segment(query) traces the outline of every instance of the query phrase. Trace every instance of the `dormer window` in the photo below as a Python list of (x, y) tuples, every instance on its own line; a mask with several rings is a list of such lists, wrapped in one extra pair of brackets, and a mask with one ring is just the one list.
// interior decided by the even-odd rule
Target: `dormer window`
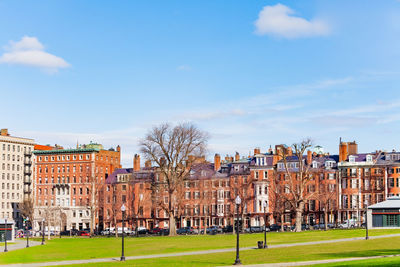
[(353, 156), (349, 156), (349, 162), (354, 163), (355, 161), (355, 157)]
[(372, 162), (372, 156), (371, 155), (367, 155), (366, 158), (367, 163), (368, 162)]
[(312, 168), (318, 168), (318, 163), (315, 161), (313, 161), (312, 164)]
[(325, 165), (326, 168), (330, 168), (334, 167), (334, 161), (327, 161), (326, 160)]

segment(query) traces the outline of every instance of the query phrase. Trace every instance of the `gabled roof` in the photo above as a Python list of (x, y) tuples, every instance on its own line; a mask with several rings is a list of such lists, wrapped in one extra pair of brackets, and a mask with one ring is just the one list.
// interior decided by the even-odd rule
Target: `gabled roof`
[(117, 182), (117, 176), (120, 174), (129, 174), (133, 172), (133, 168), (120, 168), (116, 169), (107, 177), (106, 182), (107, 184), (111, 184)]
[(389, 197), (386, 201), (380, 202), (376, 204), (369, 206), (368, 205), (368, 209), (377, 209), (392, 208), (396, 208), (400, 209), (400, 197), (396, 196), (392, 196), (394, 197)]

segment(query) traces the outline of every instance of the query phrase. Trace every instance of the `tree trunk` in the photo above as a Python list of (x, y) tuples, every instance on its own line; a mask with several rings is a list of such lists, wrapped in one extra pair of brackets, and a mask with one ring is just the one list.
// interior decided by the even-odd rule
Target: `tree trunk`
[(50, 240), (50, 223), (48, 223), (48, 240)]
[(325, 232), (328, 228), (327, 225), (328, 218), (327, 220), (328, 216), (327, 211), (324, 211), (324, 226), (325, 230), (324, 228)]
[(170, 228), (169, 236), (176, 236), (176, 225), (175, 218), (173, 212), (169, 212), (169, 230)]
[(302, 230), (302, 216), (303, 212), (301, 208), (300, 207), (296, 209), (296, 222), (295, 231), (297, 232), (301, 232)]
[(281, 232), (285, 231), (284, 230), (284, 215), (282, 212), (280, 216), (281, 218)]

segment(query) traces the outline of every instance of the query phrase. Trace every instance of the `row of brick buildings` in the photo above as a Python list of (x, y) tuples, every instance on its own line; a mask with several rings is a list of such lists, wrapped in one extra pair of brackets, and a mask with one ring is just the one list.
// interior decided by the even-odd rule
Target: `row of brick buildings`
[[(294, 224), (294, 207), (287, 201), (292, 189), (289, 185), (298, 178), (300, 161), (309, 168), (310, 178), (304, 186), (305, 206), (302, 222), (312, 224), (323, 222), (325, 214), (329, 223), (336, 223), (352, 218), (363, 221), (365, 203), (372, 204), (380, 202), (388, 197), (400, 194), (400, 152), (388, 152), (358, 153), (358, 145), (354, 142), (339, 142), (339, 155), (329, 155), (316, 146), (313, 152), (309, 151), (299, 159), (289, 148), (283, 145), (278, 145), (263, 152), (258, 148), (249, 156), (241, 158), (237, 152), (234, 157), (215, 155), (213, 161), (209, 162), (203, 157), (190, 159), (190, 173), (182, 186), (175, 195), (175, 214), (178, 227), (184, 226), (203, 227), (213, 225), (223, 226), (234, 224), (235, 212), (234, 198), (238, 195), (242, 198), (242, 215), (245, 226), (264, 225), (264, 205), (268, 218), (267, 224), (280, 223), (290, 225)], [(35, 229), (39, 229), (43, 219), (50, 223), (54, 229), (82, 229), (91, 228), (100, 229), (120, 227), (122, 217), (120, 207), (124, 203), (127, 208), (126, 215), (129, 227), (143, 226), (149, 229), (155, 227), (168, 227), (169, 220), (166, 206), (169, 201), (164, 178), (159, 169), (148, 161), (143, 163), (138, 155), (134, 156), (132, 168), (122, 168), (120, 163), (121, 151), (120, 147), (104, 149), (102, 145), (93, 143), (79, 146), (73, 149), (65, 149), (59, 146), (46, 146), (34, 144), (35, 140), (13, 137), (4, 128), (0, 137), (1, 165), (1, 193), (0, 216), (20, 221), (19, 204), (28, 199), (33, 201), (34, 211), (32, 215), (32, 224)], [(283, 149), (288, 152), (284, 160), (280, 154)]]
[[(266, 204), (267, 224), (280, 223), (294, 225), (295, 210), (289, 202), (278, 205), (279, 200), (291, 195), (290, 188), (291, 179), (287, 177), (288, 173), (294, 177), (298, 174), (299, 159), (289, 151), (285, 161), (279, 153), (280, 149), (292, 150), (281, 144), (263, 153), (258, 149), (254, 149), (253, 155), (243, 158), (237, 154), (233, 157), (226, 156), (224, 160), (216, 153), (213, 162), (208, 162), (203, 158), (196, 159), (181, 191), (177, 194), (182, 200), (176, 208), (177, 226), (206, 227), (210, 225), (224, 226), (234, 224), (235, 212), (234, 198), (239, 194), (242, 199), (243, 219), (245, 226), (264, 225), (264, 208)], [(339, 155), (331, 155), (322, 152), (318, 146), (314, 152), (309, 151), (300, 159), (309, 168), (310, 178), (305, 185), (305, 206), (302, 223), (313, 224), (324, 222), (326, 213), (327, 223), (339, 223), (349, 219), (355, 219), (362, 223), (364, 216), (365, 206), (380, 202), (390, 196), (399, 195), (400, 152), (388, 152), (358, 153), (358, 146), (356, 142), (341, 142), (339, 146)], [(168, 203), (167, 199), (168, 195), (163, 186), (164, 181), (158, 169), (147, 162), (141, 167), (139, 155), (135, 155), (132, 168), (118, 169), (110, 175), (106, 181), (105, 201), (103, 202), (104, 220), (103, 228), (119, 226), (121, 218), (120, 206), (124, 203), (128, 207), (127, 216), (130, 226), (156, 227), (168, 227), (168, 216), (163, 205)]]

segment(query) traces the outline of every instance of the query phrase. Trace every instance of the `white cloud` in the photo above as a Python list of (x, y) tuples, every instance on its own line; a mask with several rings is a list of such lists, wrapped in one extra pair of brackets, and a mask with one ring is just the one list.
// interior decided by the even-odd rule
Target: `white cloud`
[(30, 66), (34, 67), (38, 67), (49, 72), (55, 72), (59, 69), (71, 66), (63, 59), (54, 55), (44, 51), (44, 47), (39, 41), (36, 37), (24, 36), (19, 42), (10, 41), (9, 46), (4, 47), (6, 51), (0, 58), (0, 63), (16, 64)]
[(273, 6), (266, 6), (260, 11), (258, 19), (255, 21), (256, 33), (262, 35), (272, 35), (292, 39), (290, 38), (295, 38), (326, 35), (329, 34), (330, 30), (328, 25), (323, 21), (315, 19), (309, 21), (300, 17), (293, 16), (294, 12), (293, 10), (286, 6), (281, 4), (277, 4)]

